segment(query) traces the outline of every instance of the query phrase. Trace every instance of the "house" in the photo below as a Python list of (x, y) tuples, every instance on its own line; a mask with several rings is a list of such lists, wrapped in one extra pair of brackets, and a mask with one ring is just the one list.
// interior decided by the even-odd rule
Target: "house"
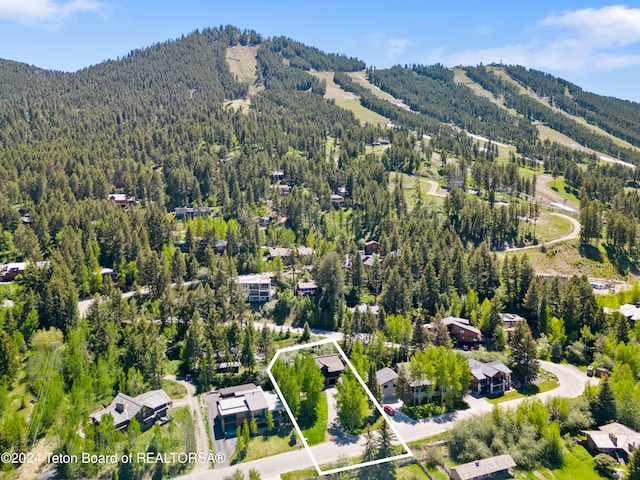
[(268, 228), (268, 227), (273, 221), (273, 217), (269, 216), (257, 216), (252, 219), (257, 223), (259, 228), (264, 229)]
[(258, 303), (271, 301), (275, 295), (275, 288), (272, 284), (272, 274), (251, 274), (249, 275), (241, 275), (236, 278), (236, 282), (241, 286), (247, 298), (250, 303)]
[(454, 467), (450, 468), (450, 476), (452, 480), (476, 480), (494, 478), (502, 478), (513, 477), (513, 470), (517, 465), (510, 455), (506, 454), (478, 460)]
[(176, 220), (191, 219), (198, 217), (202, 217), (205, 218), (209, 216), (211, 209), (206, 207), (178, 207), (174, 209), (174, 211)]
[(315, 297), (321, 293), (321, 288), (316, 284), (318, 283), (311, 281), (306, 282), (298, 282), (294, 289), (296, 295), (300, 295), (304, 296)]
[(626, 304), (621, 306), (619, 310), (629, 321), (632, 327), (638, 319), (640, 321), (640, 302), (633, 304)]
[(103, 279), (103, 282), (108, 279), (109, 279), (114, 286), (117, 287), (119, 286), (119, 279), (117, 270), (116, 270), (112, 268), (104, 267), (105, 268), (101, 268), (100, 272), (99, 272)]
[(364, 254), (370, 256), (370, 255), (379, 254), (380, 252), (380, 243), (374, 240), (370, 240), (365, 243), (364, 248)]
[(23, 275), (27, 265), (26, 262), (12, 262), (14, 263), (9, 263), (0, 270), (0, 280), (5, 282), (9, 281), (13, 281), (18, 275)]
[(511, 375), (512, 371), (501, 361), (495, 361), (484, 363), (469, 357), (468, 362), (471, 369), (471, 379), (470, 386), (471, 390), (478, 394), (492, 394), (505, 391), (511, 388)]
[(386, 367), (376, 372), (376, 378), (379, 385), (384, 400), (394, 401), (396, 397), (395, 388), (395, 380), (398, 376), (396, 372), (390, 368)]
[(322, 355), (314, 356), (314, 359), (325, 379), (325, 387), (335, 385), (338, 379), (345, 369), (345, 366), (339, 354), (328, 354), (326, 355)]
[(446, 326), (455, 344), (459, 346), (466, 346), (478, 349), (478, 345), (482, 340), (482, 336), (480, 330), (470, 324), (469, 320), (457, 317), (453, 317), (449, 316), (442, 320)]
[(118, 206), (125, 207), (129, 204), (137, 203), (135, 197), (129, 197), (123, 193), (112, 193), (108, 195), (108, 199), (114, 201)]
[(521, 321), (526, 321), (524, 318), (516, 314), (508, 313), (500, 313), (499, 316), (502, 320), (503, 324), (503, 328), (507, 336), (508, 340), (510, 340), (512, 336), (515, 329), (516, 324)]
[(341, 195), (336, 194), (332, 194), (331, 197), (331, 204), (338, 207), (343, 205), (344, 203), (344, 197)]
[(593, 452), (608, 454), (616, 458), (626, 461), (632, 449), (640, 445), (640, 433), (617, 422), (613, 422), (599, 427), (599, 430), (593, 430), (583, 431), (587, 437), (587, 446)]
[(283, 263), (287, 265), (291, 264), (292, 251), (297, 258), (300, 258), (306, 261), (306, 259), (302, 257), (310, 257), (314, 253), (314, 249), (307, 247), (301, 246), (299, 247), (295, 247), (295, 250), (285, 247), (262, 247), (264, 248), (268, 248), (269, 251), (268, 260), (272, 260), (276, 258), (281, 258)]
[(285, 177), (284, 171), (280, 170), (275, 170), (271, 172), (271, 179), (274, 181), (281, 181), (284, 179), (284, 175)]
[(410, 362), (400, 362), (396, 364), (396, 371), (400, 373), (400, 369), (404, 369), (405, 375), (408, 380), (411, 391), (414, 404), (421, 404), (425, 399), (430, 400), (434, 393), (434, 385), (432, 380), (425, 378), (411, 380), (410, 371)]
[(224, 254), (227, 250), (228, 243), (227, 240), (221, 239), (219, 241), (218, 239), (214, 245), (214, 253), (219, 254)]
[(356, 312), (360, 314), (370, 313), (373, 315), (378, 316), (380, 311), (379, 305), (370, 305), (365, 303), (361, 303), (349, 309), (355, 314)]
[(225, 388), (218, 390), (217, 411), (225, 437), (232, 437), (237, 435), (237, 431), (245, 421), (250, 422), (254, 418), (259, 428), (266, 425), (267, 412), (271, 411), (275, 422), (281, 423), (283, 406), (280, 400), (274, 392), (264, 391), (260, 386), (251, 383)]
[(238, 373), (242, 362), (236, 361), (234, 362), (223, 362), (216, 364), (216, 373), (234, 373), (234, 374)]
[(285, 197), (291, 194), (291, 187), (290, 185), (282, 184), (278, 184), (276, 185), (271, 185), (270, 188), (279, 190), (280, 197), (281, 196)]
[(136, 417), (140, 425), (141, 430), (145, 430), (152, 426), (157, 419), (166, 416), (167, 411), (172, 405), (172, 401), (164, 390), (160, 389), (144, 393), (135, 397), (131, 397), (121, 392), (119, 392), (110, 404), (90, 414), (89, 418), (95, 424), (99, 424), (103, 416), (110, 414), (113, 418), (115, 428), (121, 431), (127, 429), (131, 420)]

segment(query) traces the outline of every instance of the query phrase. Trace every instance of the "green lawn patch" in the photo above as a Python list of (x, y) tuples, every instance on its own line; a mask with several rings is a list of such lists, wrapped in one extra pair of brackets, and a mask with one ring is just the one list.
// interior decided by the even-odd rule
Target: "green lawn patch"
[(558, 195), (567, 200), (567, 202), (573, 206), (579, 206), (580, 203), (579, 200), (575, 194), (575, 189), (567, 185), (564, 180), (559, 177), (552, 181), (548, 184), (551, 189), (555, 191)]
[[(240, 462), (245, 462), (294, 450), (300, 447), (290, 445), (290, 433), (281, 433), (283, 434), (263, 435), (252, 437), (248, 447), (247, 454)], [(234, 464), (234, 458), (231, 459), (231, 464)]]
[(168, 374), (173, 375), (178, 375), (181, 363), (181, 360), (167, 360), (165, 363), (165, 370)]
[(516, 467), (516, 479), (522, 480), (527, 479), (538, 480), (543, 477), (536, 476), (536, 471), (547, 479), (560, 480), (573, 480), (577, 479), (584, 480), (597, 480), (602, 478), (594, 469), (594, 461), (592, 456), (587, 452), (585, 448), (579, 445), (571, 446), (565, 457), (564, 464), (562, 468), (550, 470), (545, 468), (537, 468), (534, 472), (528, 471), (521, 471), (520, 473)]
[(496, 404), (507, 401), (525, 397), (552, 390), (558, 387), (558, 382), (556, 378), (546, 377), (548, 379), (536, 384), (526, 384), (515, 390), (511, 390), (502, 395), (491, 398), (490, 396), (485, 399), (491, 403)]
[(177, 400), (182, 398), (187, 395), (187, 391), (185, 387), (179, 383), (172, 380), (166, 379), (162, 379), (162, 386), (163, 390), (167, 393), (172, 400)]
[(326, 437), (328, 418), (328, 404), (326, 395), (323, 391), (318, 406), (318, 417), (314, 425), (307, 429), (301, 431), (307, 440), (308, 445), (311, 446), (324, 442)]
[(420, 467), (419, 465), (415, 464), (410, 464), (397, 469), (397, 473), (396, 478), (399, 480), (414, 480), (429, 479), (429, 478)]

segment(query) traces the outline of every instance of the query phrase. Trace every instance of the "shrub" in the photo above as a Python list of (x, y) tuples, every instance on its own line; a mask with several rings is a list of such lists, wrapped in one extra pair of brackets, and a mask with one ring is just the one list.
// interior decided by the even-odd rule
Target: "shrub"
[(609, 478), (616, 478), (616, 472), (615, 470), (619, 465), (617, 461), (614, 458), (607, 454), (599, 454), (594, 457), (595, 466), (595, 470), (602, 476)]

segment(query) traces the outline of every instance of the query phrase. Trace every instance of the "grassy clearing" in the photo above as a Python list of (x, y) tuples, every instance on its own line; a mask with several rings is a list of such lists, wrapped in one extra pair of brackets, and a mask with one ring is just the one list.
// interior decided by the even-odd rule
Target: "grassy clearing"
[(640, 276), (633, 272), (619, 272), (615, 265), (610, 262), (605, 248), (601, 246), (594, 246), (581, 253), (578, 239), (561, 242), (535, 249), (510, 252), (509, 255), (522, 255), (526, 253), (535, 271), (542, 275), (559, 275), (563, 276), (584, 275), (590, 278), (631, 281), (640, 279)]
[(236, 75), (240, 81), (248, 82), (250, 86), (250, 94), (252, 89), (255, 91), (256, 71), (257, 62), (256, 57), (258, 46), (242, 46), (238, 45), (233, 47), (227, 48), (226, 59), (232, 74)]
[(548, 212), (542, 212), (539, 218), (536, 227), (536, 237), (538, 238), (539, 244), (545, 242), (559, 238), (569, 234), (572, 229), (572, 224), (568, 219), (547, 213)]
[(516, 471), (515, 479), (519, 480), (573, 480), (577, 479), (584, 480), (598, 480), (602, 478), (594, 469), (594, 464), (593, 457), (588, 453), (584, 447), (577, 445), (571, 447), (565, 456), (564, 464), (562, 468), (551, 470), (544, 468), (540, 468), (533, 471)]
[(172, 400), (177, 400), (182, 398), (187, 395), (187, 391), (185, 387), (179, 383), (172, 380), (166, 379), (162, 379), (162, 386), (163, 390), (167, 393)]
[(328, 404), (326, 394), (322, 393), (318, 406), (318, 417), (315, 424), (311, 427), (301, 431), (306, 439), (309, 446), (317, 445), (324, 442), (327, 434), (328, 414)]
[(181, 360), (167, 360), (165, 363), (165, 370), (167, 374), (173, 375), (177, 375), (179, 371), (181, 363)]
[(411, 464), (397, 469), (397, 473), (396, 478), (399, 480), (413, 480), (430, 479), (417, 464)]
[(334, 72), (310, 72), (315, 76), (325, 81), (327, 86), (324, 98), (334, 100), (337, 105), (352, 112), (362, 125), (368, 123), (383, 126), (391, 122), (389, 119), (362, 106), (360, 100), (355, 94), (344, 90), (338, 85), (333, 82)]
[(574, 192), (573, 188), (567, 185), (563, 178), (558, 178), (552, 181), (547, 185), (570, 204), (574, 206), (579, 206), (580, 202)]
[(491, 398), (486, 398), (491, 404), (496, 404), (516, 399), (530, 396), (552, 390), (558, 387), (558, 382), (556, 381), (546, 380), (540, 383), (532, 385), (524, 385), (516, 390), (512, 390), (499, 397)]
[(241, 460), (245, 462), (294, 450), (300, 447), (290, 445), (290, 434), (286, 434), (282, 436), (278, 435), (264, 435), (253, 437), (250, 442), (246, 457)]
[(551, 128), (541, 124), (534, 124), (539, 133), (540, 140), (543, 141), (547, 140), (558, 143), (560, 145), (566, 146), (574, 149), (586, 152), (590, 151), (574, 140), (567, 136)]

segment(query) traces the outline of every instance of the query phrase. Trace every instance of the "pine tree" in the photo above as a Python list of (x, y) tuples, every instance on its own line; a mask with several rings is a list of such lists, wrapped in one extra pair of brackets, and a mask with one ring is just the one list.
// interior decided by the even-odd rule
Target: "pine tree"
[(528, 324), (524, 321), (516, 322), (516, 326), (514, 332), (512, 340), (512, 349), (511, 360), (514, 374), (523, 378), (525, 383), (536, 377), (538, 371), (539, 365), (537, 358), (537, 345), (531, 334)]
[(602, 383), (596, 399), (592, 406), (592, 412), (594, 420), (598, 425), (602, 425), (614, 420), (616, 420), (616, 403), (613, 391), (608, 378), (607, 377), (603, 383)]
[(640, 447), (633, 448), (633, 449), (629, 458), (628, 467), (627, 473), (624, 480), (640, 480)]

